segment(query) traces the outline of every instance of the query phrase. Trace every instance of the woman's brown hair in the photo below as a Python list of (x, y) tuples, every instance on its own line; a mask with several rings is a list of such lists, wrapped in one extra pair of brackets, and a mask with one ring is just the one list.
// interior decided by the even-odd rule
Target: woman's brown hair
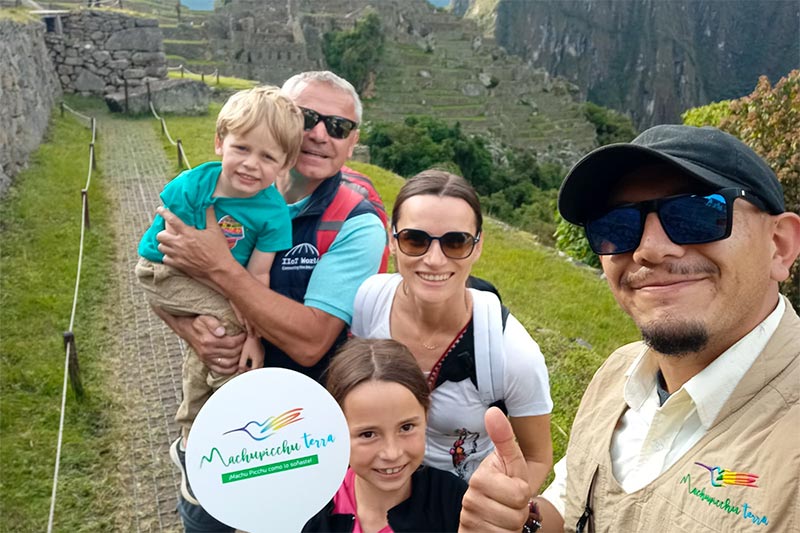
[(395, 229), (400, 216), (402, 204), (409, 198), (420, 195), (433, 195), (441, 197), (451, 197), (464, 200), (473, 211), (476, 221), (476, 235), (482, 231), (482, 217), (480, 203), (478, 196), (471, 184), (462, 177), (443, 170), (435, 169), (428, 169), (417, 174), (406, 181), (396, 197), (391, 219), (392, 228)]
[(362, 383), (370, 381), (380, 381), (400, 384), (410, 391), (427, 412), (430, 402), (430, 392), (425, 378), (418, 364), (406, 346), (392, 339), (369, 339), (354, 337), (342, 345), (333, 358), (326, 375), (326, 388), (341, 407), (347, 395), (356, 387)]

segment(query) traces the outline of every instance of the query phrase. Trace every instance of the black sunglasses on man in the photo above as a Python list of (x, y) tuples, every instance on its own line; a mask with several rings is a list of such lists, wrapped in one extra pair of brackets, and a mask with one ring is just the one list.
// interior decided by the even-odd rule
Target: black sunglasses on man
[(304, 117), (304, 131), (312, 130), (321, 120), (324, 123), (326, 131), (331, 138), (340, 139), (344, 139), (348, 137), (352, 131), (356, 129), (358, 124), (351, 120), (343, 117), (332, 115), (324, 115), (306, 107), (300, 107)]

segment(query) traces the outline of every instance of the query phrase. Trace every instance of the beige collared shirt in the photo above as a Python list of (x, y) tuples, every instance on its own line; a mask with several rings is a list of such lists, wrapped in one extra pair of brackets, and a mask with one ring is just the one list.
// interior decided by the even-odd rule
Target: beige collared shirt
[[(627, 493), (635, 492), (652, 481), (688, 451), (707, 431), (739, 382), (748, 371), (775, 331), (786, 308), (783, 298), (779, 298), (778, 305), (764, 321), (676, 391), (660, 407), (657, 391), (657, 360), (646, 348), (628, 369), (624, 397), (628, 407), (613, 435), (610, 451), (614, 476)], [(555, 479), (542, 495), (564, 515), (566, 483), (566, 456), (555, 465)]]

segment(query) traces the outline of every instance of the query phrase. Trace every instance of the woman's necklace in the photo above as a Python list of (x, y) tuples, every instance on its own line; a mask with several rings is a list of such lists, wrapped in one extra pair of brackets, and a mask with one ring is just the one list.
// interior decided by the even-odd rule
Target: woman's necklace
[(430, 344), (423, 341), (420, 341), (420, 343), (425, 349), (433, 351), (437, 349), (442, 345), (438, 344)]
[[(440, 333), (436, 330), (429, 338), (427, 343), (423, 339), (419, 339), (419, 344), (427, 350), (432, 351), (436, 350), (441, 348), (442, 344), (432, 342)], [(465, 298), (464, 303), (467, 314), (469, 314), (469, 303), (467, 293), (465, 290)], [(405, 282), (403, 282), (402, 289), (405, 296), (408, 296), (408, 290)]]

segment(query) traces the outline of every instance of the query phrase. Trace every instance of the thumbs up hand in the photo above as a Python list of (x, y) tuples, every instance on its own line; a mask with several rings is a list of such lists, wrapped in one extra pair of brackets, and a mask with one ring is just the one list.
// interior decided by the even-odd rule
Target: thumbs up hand
[(530, 490), (527, 480), (528, 472), (524, 456), (515, 440), (513, 430), (506, 416), (497, 407), (488, 409), (485, 415), (485, 424), (489, 435), (495, 446), (495, 450), (484, 459), (470, 480), (468, 489), (463, 499), (461, 512), (459, 533), (519, 533), (529, 515), (528, 503)]

